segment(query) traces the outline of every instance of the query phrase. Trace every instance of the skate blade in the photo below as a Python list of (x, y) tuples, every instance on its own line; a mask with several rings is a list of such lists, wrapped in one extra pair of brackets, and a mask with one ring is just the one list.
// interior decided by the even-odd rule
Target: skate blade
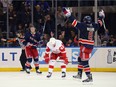
[(26, 72), (26, 74), (30, 74), (30, 72)]
[(82, 82), (82, 85), (91, 85), (89, 86), (93, 85), (93, 82), (92, 81), (90, 82)]
[(47, 79), (51, 79), (53, 77), (48, 77), (46, 76)]
[(38, 73), (36, 72), (37, 75), (42, 75), (42, 73)]

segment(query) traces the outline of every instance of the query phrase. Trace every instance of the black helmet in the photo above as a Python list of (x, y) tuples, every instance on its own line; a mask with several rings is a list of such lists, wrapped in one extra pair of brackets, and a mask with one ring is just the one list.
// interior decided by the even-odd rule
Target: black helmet
[(83, 18), (83, 22), (84, 22), (88, 24), (89, 24), (93, 21), (92, 20), (90, 16), (86, 16)]

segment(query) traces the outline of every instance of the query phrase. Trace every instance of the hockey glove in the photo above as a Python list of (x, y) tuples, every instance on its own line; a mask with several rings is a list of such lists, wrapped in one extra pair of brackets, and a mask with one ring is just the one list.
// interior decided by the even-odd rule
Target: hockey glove
[(63, 12), (66, 17), (70, 17), (71, 16), (71, 12), (69, 8), (63, 8)]
[(47, 55), (46, 53), (44, 57), (46, 63), (48, 64), (50, 60), (49, 57), (48, 53)]
[(103, 10), (102, 9), (99, 13), (99, 15), (100, 19), (104, 19), (105, 18), (105, 14)]
[(67, 65), (69, 63), (67, 58), (65, 58), (64, 61), (65, 64)]
[(45, 58), (45, 62), (48, 64), (50, 60), (48, 59), (50, 58)]

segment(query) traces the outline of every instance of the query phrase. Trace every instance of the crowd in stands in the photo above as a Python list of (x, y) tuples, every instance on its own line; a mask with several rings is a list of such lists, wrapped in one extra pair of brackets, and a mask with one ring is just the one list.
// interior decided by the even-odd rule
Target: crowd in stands
[[(31, 7), (32, 5), (31, 0), (16, 1), (14, 0), (8, 0), (8, 3), (7, 0), (0, 0), (0, 37), (5, 38), (6, 38), (7, 32), (8, 31), (9, 31), (9, 38), (15, 38), (16, 36), (16, 32), (18, 31), (22, 31), (24, 34), (27, 30), (28, 32), (29, 27), (32, 23), (32, 11)], [(44, 42), (43, 42), (42, 46), (44, 47), (49, 40), (50, 37), (55, 37), (56, 32), (55, 31), (56, 20), (55, 17), (55, 11), (52, 11), (52, 10), (48, 2), (43, 0), (37, 0), (39, 1), (34, 0), (33, 3), (33, 23), (37, 30), (38, 34), (43, 35), (42, 38)], [(70, 47), (74, 47), (79, 45), (78, 42), (78, 31), (73, 27), (71, 25), (68, 21), (68, 19), (63, 15), (62, 8), (61, 6), (58, 6), (57, 11), (57, 38), (61, 40), (62, 40), (65, 45), (65, 46)], [(109, 32), (107, 31), (102, 35), (98, 35), (98, 46), (116, 46), (116, 35), (109, 35)], [(14, 42), (9, 45), (11, 46), (17, 46), (19, 45), (15, 42)], [(0, 44), (0, 46), (6, 46), (5, 42), (1, 41)], [(8, 18), (9, 18), (8, 22), (9, 24), (7, 25), (7, 5), (8, 7)], [(45, 25), (45, 29), (43, 32), (44, 24)], [(10, 30), (7, 30), (7, 28), (8, 25), (8, 29)]]

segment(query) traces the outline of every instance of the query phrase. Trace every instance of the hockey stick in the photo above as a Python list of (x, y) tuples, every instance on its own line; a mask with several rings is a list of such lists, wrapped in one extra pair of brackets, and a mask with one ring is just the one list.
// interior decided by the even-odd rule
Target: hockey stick
[(44, 34), (46, 24), (46, 20), (44, 23), (42, 35)]
[(107, 30), (106, 27), (104, 20), (103, 18), (102, 20), (105, 31)]
[(42, 40), (39, 41), (40, 45), (37, 46), (40, 47), (41, 47), (41, 42), (44, 41), (42, 39), (43, 37), (45, 29), (46, 23), (45, 21), (44, 24), (41, 37), (40, 39)]
[(42, 46), (41, 42), (43, 42), (43, 39), (42, 41), (44, 33), (46, 24), (46, 22), (45, 20), (42, 33), (41, 38), (42, 39), (38, 42), (41, 44), (38, 45), (39, 50), (39, 54), (41, 54), (41, 46)]

